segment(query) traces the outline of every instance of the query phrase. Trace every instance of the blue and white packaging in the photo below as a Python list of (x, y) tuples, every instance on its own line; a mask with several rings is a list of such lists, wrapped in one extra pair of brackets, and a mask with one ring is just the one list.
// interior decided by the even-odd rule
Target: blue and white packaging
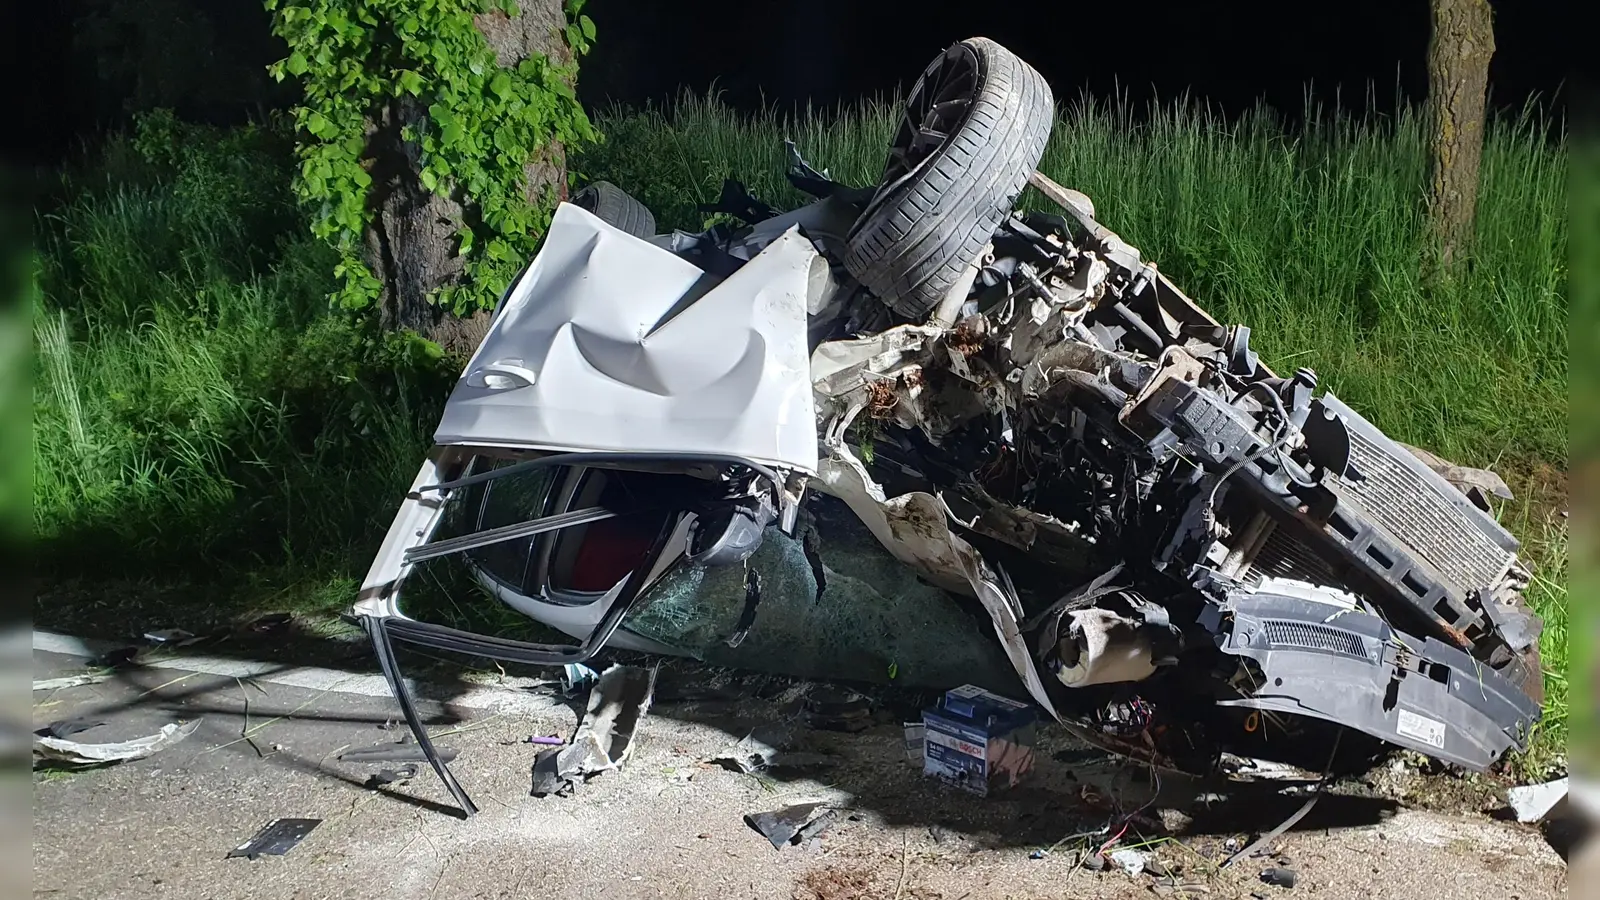
[(973, 685), (966, 685), (946, 692), (937, 706), (924, 711), (924, 773), (980, 796), (1014, 787), (1034, 765), (1035, 712), (1030, 705), (995, 694)]

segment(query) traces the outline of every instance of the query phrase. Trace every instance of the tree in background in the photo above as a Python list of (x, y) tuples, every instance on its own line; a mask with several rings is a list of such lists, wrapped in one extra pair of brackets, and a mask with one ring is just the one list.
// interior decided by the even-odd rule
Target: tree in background
[(1464, 256), (1473, 239), (1480, 162), (1484, 138), (1485, 105), (1489, 64), (1494, 51), (1492, 13), (1488, 0), (1432, 0), (1432, 32), (1428, 54), (1429, 88), (1429, 111), (1432, 123), (1429, 216), (1438, 245), (1442, 267), (1448, 272)]
[(273, 31), (288, 43), (289, 55), (271, 68), (274, 77), (300, 79), (305, 98), (294, 114), (299, 130), (297, 192), (313, 213), (313, 231), (339, 251), (337, 302), (348, 309), (376, 308), (384, 326), (431, 332), (443, 313), (464, 315), (491, 307), (532, 252), (556, 201), (565, 195), (567, 149), (597, 137), (575, 95), (577, 60), (589, 48), (594, 28), (579, 0), (265, 0), (274, 17)]

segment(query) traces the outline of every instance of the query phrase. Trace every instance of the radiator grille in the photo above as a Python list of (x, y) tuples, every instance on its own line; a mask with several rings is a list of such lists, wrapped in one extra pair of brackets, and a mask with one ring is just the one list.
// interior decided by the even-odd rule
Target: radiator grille
[(1348, 632), (1321, 625), (1299, 622), (1270, 620), (1264, 623), (1265, 634), (1269, 642), (1276, 646), (1288, 646), (1331, 651), (1358, 657), (1366, 656), (1364, 645), (1360, 638)]
[(1352, 462), (1364, 477), (1343, 482), (1346, 492), (1389, 532), (1430, 563), (1463, 592), (1499, 582), (1513, 557), (1476, 527), (1435, 488), (1366, 437), (1351, 430)]
[(1244, 579), (1251, 586), (1259, 585), (1264, 576), (1326, 585), (1342, 586), (1341, 580), (1336, 577), (1331, 566), (1312, 549), (1281, 528), (1270, 526), (1272, 530), (1250, 565)]

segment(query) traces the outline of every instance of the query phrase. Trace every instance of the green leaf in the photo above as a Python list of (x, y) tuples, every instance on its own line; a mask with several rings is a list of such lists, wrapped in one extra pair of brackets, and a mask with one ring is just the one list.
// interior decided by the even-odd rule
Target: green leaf
[(310, 133), (318, 137), (324, 137), (336, 131), (328, 120), (320, 113), (316, 111), (311, 111), (306, 118), (305, 127)]
[(512, 81), (505, 71), (500, 71), (495, 74), (490, 83), (490, 90), (503, 99), (511, 93), (512, 89)]
[(437, 193), (438, 183), (434, 174), (429, 168), (423, 168), (419, 173), (419, 179), (425, 188), (432, 193)]
[(473, 247), (475, 235), (470, 228), (464, 227), (457, 232), (460, 242), (458, 250), (458, 255), (465, 256), (471, 253)]
[(586, 15), (581, 15), (578, 20), (583, 34), (586, 39), (593, 40), (596, 34), (595, 26), (592, 20)]
[(399, 74), (398, 82), (401, 89), (413, 96), (419, 96), (423, 85), (423, 80), (419, 74), (410, 70), (402, 70)]
[(303, 75), (308, 69), (308, 63), (306, 57), (298, 51), (290, 55), (285, 64), (285, 66), (290, 73), (296, 76)]

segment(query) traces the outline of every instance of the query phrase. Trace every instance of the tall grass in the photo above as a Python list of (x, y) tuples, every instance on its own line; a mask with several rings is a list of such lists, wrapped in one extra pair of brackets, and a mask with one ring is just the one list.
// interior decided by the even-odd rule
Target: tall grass
[(114, 141), (96, 164), (68, 175), (62, 204), (39, 218), (41, 306), (35, 310), (34, 520), (46, 564), (56, 573), (145, 574), (178, 565), (202, 573), (221, 563), (243, 569), (288, 566), (342, 570), (374, 543), (406, 471), (415, 468), (430, 414), (417, 389), (429, 373), (410, 373), (385, 358), (381, 343), (355, 321), (329, 312), (326, 298), (332, 259), (306, 234), (289, 192), (289, 159), (282, 141), (268, 131), (190, 131)]

